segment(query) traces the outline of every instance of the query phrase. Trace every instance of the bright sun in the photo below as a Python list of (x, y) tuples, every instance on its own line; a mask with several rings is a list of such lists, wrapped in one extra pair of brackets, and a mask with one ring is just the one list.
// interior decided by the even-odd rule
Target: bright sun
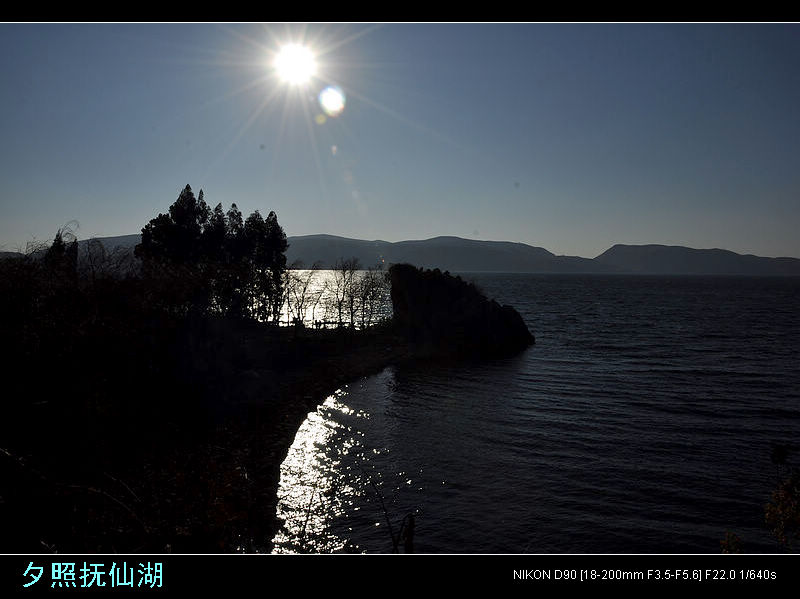
[(306, 83), (316, 74), (317, 67), (313, 52), (308, 48), (299, 44), (289, 44), (282, 47), (275, 58), (274, 66), (280, 79), (288, 83), (298, 85)]

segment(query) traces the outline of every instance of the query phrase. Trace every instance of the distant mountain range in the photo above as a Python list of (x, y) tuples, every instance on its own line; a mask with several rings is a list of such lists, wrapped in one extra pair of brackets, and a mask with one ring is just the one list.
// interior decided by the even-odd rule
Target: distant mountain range
[(438, 237), (426, 240), (394, 242), (357, 240), (329, 235), (290, 236), (287, 257), (289, 265), (298, 259), (308, 267), (317, 259), (325, 266), (332, 266), (341, 257), (356, 257), (365, 266), (406, 262), (422, 267), (461, 272), (491, 271), (498, 272), (660, 274), (800, 276), (800, 260), (793, 258), (769, 258), (737, 254), (728, 250), (714, 249), (694, 249), (678, 246), (650, 245), (616, 245), (594, 259), (571, 256), (556, 255), (543, 248), (515, 242), (470, 240), (456, 237)]
[(730, 275), (752, 275), (795, 276), (800, 275), (800, 260), (788, 257), (770, 258), (751, 255), (741, 255), (724, 249), (695, 249), (678, 246), (650, 245), (625, 245), (617, 244), (593, 260), (598, 264), (618, 268), (625, 272), (648, 274)]
[[(392, 242), (378, 240), (370, 241), (321, 234), (288, 237), (287, 264), (292, 265), (299, 261), (307, 268), (318, 261), (322, 267), (331, 267), (341, 258), (357, 258), (364, 267), (406, 262), (425, 268), (438, 268), (443, 271), (460, 272), (580, 273), (724, 275), (800, 276), (800, 258), (770, 258), (739, 254), (723, 249), (695, 249), (678, 246), (652, 245), (615, 245), (594, 259), (556, 255), (543, 248), (515, 242), (471, 240), (446, 236), (423, 240)], [(107, 251), (133, 249), (140, 241), (140, 234), (99, 238)], [(84, 240), (79, 243), (84, 253), (88, 241)], [(16, 255), (12, 252), (2, 252), (0, 257)]]
[(288, 264), (300, 259), (308, 267), (317, 259), (330, 267), (340, 258), (357, 257), (365, 267), (382, 263), (386, 264), (407, 262), (423, 268), (438, 268), (443, 271), (460, 272), (477, 271), (570, 273), (587, 272), (597, 272), (597, 265), (590, 259), (575, 257), (557, 256), (545, 249), (520, 243), (497, 241), (480, 241), (451, 237), (438, 237), (426, 240), (393, 242), (379, 241), (365, 241), (327, 235), (309, 235), (288, 238), (290, 244), (287, 254)]

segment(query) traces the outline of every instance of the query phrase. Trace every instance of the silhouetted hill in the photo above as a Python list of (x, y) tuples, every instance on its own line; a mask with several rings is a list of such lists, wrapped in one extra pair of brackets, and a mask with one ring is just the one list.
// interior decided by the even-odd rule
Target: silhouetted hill
[[(103, 246), (108, 253), (118, 249), (132, 249), (141, 242), (141, 234), (132, 234), (130, 235), (117, 236), (111, 237), (95, 238), (103, 244)], [(88, 244), (89, 239), (79, 240), (79, 249)]]
[(542, 248), (519, 243), (500, 241), (480, 241), (444, 236), (430, 239), (395, 242), (358, 240), (328, 235), (309, 235), (289, 238), (288, 264), (300, 259), (307, 267), (319, 260), (326, 267), (330, 267), (340, 258), (357, 257), (365, 267), (381, 263), (386, 264), (409, 263), (424, 268), (434, 268), (456, 272), (466, 272), (470, 271), (572, 273), (583, 272), (599, 272), (608, 268), (599, 266), (590, 259), (575, 257), (557, 256)]
[[(387, 267), (392, 264), (409, 263), (424, 268), (438, 268), (443, 271), (465, 272), (596, 273), (642, 274), (739, 275), (775, 276), (800, 276), (800, 260), (788, 257), (770, 258), (739, 254), (723, 249), (695, 249), (679, 246), (617, 244), (594, 259), (556, 255), (543, 248), (515, 242), (472, 240), (449, 236), (436, 237), (431, 239), (390, 242), (379, 240), (367, 241), (324, 234), (288, 237), (287, 265), (300, 260), (306, 268), (318, 260), (324, 268), (330, 268), (341, 258), (357, 257), (365, 268), (382, 262)], [(119, 255), (132, 251), (142, 236), (135, 234), (121, 236), (98, 238), (107, 252)], [(80, 256), (85, 256), (88, 240), (79, 240)], [(20, 255), (14, 252), (0, 252), (0, 259)]]
[(770, 258), (738, 254), (731, 251), (719, 249), (695, 249), (678, 246), (650, 245), (627, 245), (617, 244), (593, 260), (599, 264), (638, 274), (680, 274), (703, 275), (733, 275), (796, 276), (800, 275), (800, 260), (793, 258)]

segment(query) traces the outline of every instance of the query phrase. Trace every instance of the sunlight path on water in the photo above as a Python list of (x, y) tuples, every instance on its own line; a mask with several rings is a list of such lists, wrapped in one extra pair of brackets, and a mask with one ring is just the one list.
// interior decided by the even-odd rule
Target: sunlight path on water
[(277, 516), (283, 523), (273, 542), (275, 553), (325, 553), (355, 550), (347, 542), (330, 529), (329, 523), (332, 519), (342, 515), (351, 504), (357, 492), (351, 485), (352, 481), (358, 483), (358, 475), (352, 474), (346, 478), (339, 467), (342, 457), (361, 448), (359, 437), (364, 435), (338, 423), (332, 416), (337, 413), (363, 418), (370, 417), (364, 412), (356, 413), (339, 401), (347, 392), (339, 390), (326, 399), (316, 412), (312, 412), (300, 427), (286, 458), (282, 464), (278, 494)]

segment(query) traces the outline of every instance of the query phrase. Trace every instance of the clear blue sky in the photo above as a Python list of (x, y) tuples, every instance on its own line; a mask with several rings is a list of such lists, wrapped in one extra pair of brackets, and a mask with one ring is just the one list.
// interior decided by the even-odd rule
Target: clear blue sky
[[(275, 210), (288, 235), (321, 233), (393, 241), (444, 235), (525, 242), (561, 254), (594, 257), (615, 243), (659, 243), (703, 248), (720, 247), (763, 256), (800, 256), (800, 25), (342, 24), (3, 24), (0, 33), (0, 249), (13, 250), (33, 239), (50, 240), (58, 226), (75, 219), (79, 238), (137, 233), (148, 220), (167, 209), (187, 182), (212, 205), (237, 203), (244, 213)], [(303, 40), (318, 54), (319, 75), (304, 87), (292, 87), (276, 78), (270, 63), (281, 43)], [(317, 94), (328, 84), (338, 84), (347, 96), (344, 112), (321, 123)]]

